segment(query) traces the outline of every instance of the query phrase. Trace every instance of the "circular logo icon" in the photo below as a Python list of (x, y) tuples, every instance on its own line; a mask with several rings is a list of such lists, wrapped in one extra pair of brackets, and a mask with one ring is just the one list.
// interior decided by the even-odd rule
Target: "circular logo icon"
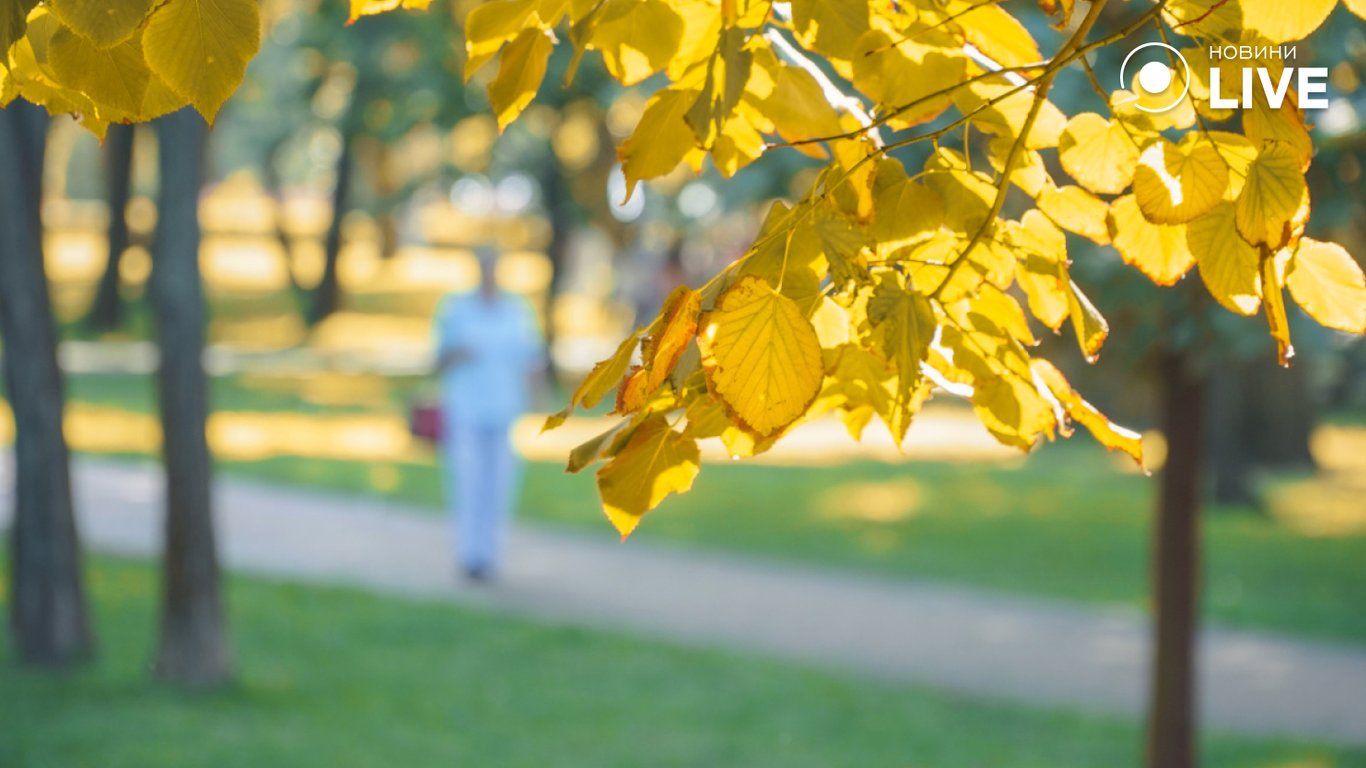
[[(1190, 88), (1191, 74), (1189, 65), (1179, 51), (1173, 47), (1161, 42), (1148, 42), (1140, 45), (1131, 50), (1122, 63), (1120, 71), (1121, 88), (1126, 90), (1129, 86), (1127, 68), (1136, 53), (1144, 49), (1155, 47), (1165, 49), (1178, 61), (1185, 71), (1182, 90), (1166, 103), (1155, 104), (1147, 103), (1140, 97), (1134, 105), (1139, 110), (1151, 113), (1161, 113), (1174, 109), (1186, 96)], [(1149, 96), (1158, 96), (1168, 92), (1172, 84), (1172, 69), (1165, 61), (1154, 60), (1143, 64), (1138, 70), (1136, 81), (1136, 88)]]

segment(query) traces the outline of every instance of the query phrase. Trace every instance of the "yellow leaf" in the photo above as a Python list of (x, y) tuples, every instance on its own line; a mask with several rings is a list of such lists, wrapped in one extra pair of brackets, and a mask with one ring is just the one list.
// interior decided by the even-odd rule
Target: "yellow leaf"
[(1237, 5), (1241, 11), (1244, 28), (1259, 34), (1260, 38), (1273, 44), (1301, 40), (1318, 28), (1328, 16), (1336, 4), (1336, 0), (1297, 0), (1291, 3), (1280, 0), (1238, 0)]
[(522, 31), (503, 51), (498, 72), (488, 88), (489, 99), (497, 118), (500, 131), (506, 128), (534, 98), (545, 75), (547, 62), (553, 48), (553, 40), (549, 33), (537, 28), (529, 28)]
[(940, 197), (945, 215), (945, 226), (954, 232), (965, 234), (973, 232), (985, 222), (996, 193), (996, 187), (992, 180), (979, 172), (970, 170), (963, 156), (955, 150), (940, 147), (925, 164), (925, 183)]
[(753, 251), (740, 263), (739, 276), (754, 275), (777, 285), (780, 292), (795, 302), (805, 315), (822, 299), (821, 283), (828, 271), (828, 263), (822, 247), (822, 241), (810, 223), (804, 220), (795, 226), (788, 226), (786, 221), (789, 211), (783, 203), (775, 202), (771, 207)]
[(1207, 142), (1196, 143), (1183, 150), (1165, 139), (1159, 139), (1142, 151), (1133, 179), (1133, 196), (1145, 217), (1155, 224), (1183, 224), (1205, 213), (1223, 198), (1228, 182), (1228, 168), (1215, 148)]
[[(865, 137), (854, 139), (843, 139), (832, 143), (833, 152), (840, 168), (844, 171), (840, 184), (834, 188), (837, 193), (851, 194), (854, 201), (852, 206), (846, 206), (846, 210), (861, 222), (866, 222), (873, 213), (873, 191), (878, 165), (874, 156), (877, 150)], [(843, 199), (837, 194), (836, 199)]]
[(719, 43), (708, 57), (702, 88), (696, 101), (685, 117), (701, 145), (711, 147), (724, 129), (739, 103), (750, 77), (754, 56), (745, 46), (748, 34), (746, 30), (732, 27), (721, 31)]
[(1344, 4), (1349, 10), (1360, 18), (1366, 19), (1366, 0), (1344, 0)]
[(597, 482), (605, 514), (624, 539), (636, 528), (644, 514), (657, 506), (668, 494), (685, 492), (690, 489), (699, 470), (700, 455), (696, 442), (671, 429), (665, 417), (653, 413), (643, 421), (612, 460), (597, 472)]
[(1236, 222), (1238, 232), (1252, 244), (1264, 244), (1274, 250), (1289, 241), (1294, 224), (1307, 212), (1306, 198), (1307, 190), (1298, 159), (1292, 147), (1284, 143), (1275, 142), (1265, 146), (1249, 167), (1247, 178), (1236, 202)]
[(1036, 200), (1039, 209), (1059, 227), (1080, 235), (1100, 245), (1111, 243), (1106, 221), (1110, 206), (1079, 186), (1069, 185), (1057, 188), (1050, 184), (1041, 189)]
[(920, 364), (925, 358), (937, 327), (934, 310), (926, 297), (903, 283), (899, 273), (892, 272), (882, 274), (867, 305), (867, 319), (880, 339), (882, 350), (897, 374), (897, 386), (889, 408), (893, 417), (888, 423), (896, 442), (900, 444), (920, 402), (916, 395), (922, 377)]
[(1361, 267), (1341, 245), (1303, 237), (1290, 261), (1285, 280), (1292, 297), (1308, 314), (1321, 324), (1338, 330), (1359, 334), (1366, 333), (1366, 278)]
[(608, 429), (571, 450), (565, 471), (574, 475), (599, 459), (614, 455), (633, 431), (630, 427), (634, 421), (630, 419), (623, 419)]
[(695, 136), (683, 117), (697, 97), (697, 91), (682, 91), (674, 89), (664, 89), (655, 94), (647, 105), (633, 134), (620, 147), (619, 152), (626, 181), (628, 200), (639, 180), (655, 178), (670, 173), (695, 147)]
[(906, 180), (904, 172), (891, 183), (883, 183), (883, 172), (879, 171), (875, 194), (874, 217), (870, 227), (870, 233), (878, 256), (883, 259), (893, 259), (905, 250), (928, 240), (939, 228), (944, 216), (943, 207), (937, 195), (921, 183)]
[(1073, 328), (1081, 351), (1087, 362), (1094, 363), (1098, 358), (1100, 350), (1108, 336), (1109, 331), (1108, 324), (1104, 318), (1075, 283), (1069, 280), (1068, 300), (1069, 306), (1069, 314), (1073, 322)]
[(1082, 185), (1093, 192), (1104, 194), (1116, 194), (1122, 192), (1132, 181), (1139, 155), (1138, 149), (1119, 121), (1110, 121), (1094, 113), (1081, 113), (1072, 118), (1067, 124), (1059, 140), (1058, 157), (1065, 171)]
[(633, 85), (662, 70), (668, 65), (678, 50), (683, 29), (683, 22), (669, 3), (662, 0), (606, 0), (588, 36), (584, 48), (601, 51), (609, 72), (624, 85)]
[(146, 17), (153, 4), (152, 0), (107, 0), (91, 2), (91, 0), (49, 0), (49, 6), (54, 14), (70, 29), (96, 46), (103, 48), (112, 46), (131, 37)]
[(849, 62), (853, 61), (863, 52), (858, 49), (859, 39), (870, 30), (869, 5), (862, 2), (830, 2), (826, 0), (796, 0), (792, 5), (792, 19), (793, 29), (800, 43), (809, 50), (819, 51), (830, 59), (841, 76), (850, 77)]
[(1187, 225), (1187, 243), (1198, 264), (1200, 275), (1210, 294), (1223, 306), (1233, 312), (1244, 315), (1254, 315), (1260, 304), (1262, 292), (1258, 252), (1242, 238), (1236, 229), (1234, 205), (1225, 201), (1205, 215)]
[(664, 384), (697, 332), (700, 308), (700, 297), (697, 292), (685, 286), (679, 286), (667, 298), (658, 319), (649, 336), (645, 338), (642, 348), (642, 358), (648, 373), (648, 385), (651, 392)]
[(852, 58), (853, 81), (858, 90), (874, 100), (889, 117), (889, 124), (898, 129), (926, 122), (942, 113), (952, 103), (947, 95), (932, 96), (945, 88), (945, 84), (962, 80), (966, 69), (966, 60), (961, 51), (961, 43), (944, 29), (918, 28), (911, 34), (897, 33), (897, 40), (883, 30), (872, 30), (859, 38), (856, 45), (858, 53)]
[(504, 44), (516, 37), (531, 23), (539, 20), (533, 16), (537, 7), (537, 0), (493, 0), (474, 7), (468, 14), (465, 26), (466, 63), (463, 76), (468, 80), (471, 75), (494, 57)]
[(195, 107), (210, 124), (221, 106), (230, 97), (242, 80), (248, 63), (259, 48), (260, 21), (256, 0), (170, 0), (152, 13), (143, 33), (142, 44), (147, 63), (152, 72)]
[(1229, 183), (1223, 199), (1232, 201), (1240, 194), (1250, 165), (1258, 153), (1256, 146), (1246, 137), (1240, 134), (1220, 131), (1190, 132), (1179, 142), (1183, 150), (1196, 143), (1210, 143), (1229, 168)]
[(1288, 367), (1294, 355), (1294, 350), (1291, 342), (1289, 326), (1284, 303), (1282, 279), (1276, 264), (1276, 259), (1268, 250), (1263, 249), (1260, 261), (1261, 278), (1263, 287), (1263, 306), (1271, 335), (1277, 344), (1279, 365)]
[(1175, 284), (1196, 262), (1188, 243), (1187, 226), (1153, 224), (1144, 217), (1133, 195), (1127, 195), (1117, 199), (1111, 204), (1108, 223), (1111, 240), (1125, 262), (1137, 268), (1159, 285), (1167, 286)]
[(1262, 146), (1272, 141), (1285, 142), (1298, 159), (1300, 170), (1307, 169), (1313, 153), (1313, 144), (1302, 114), (1292, 98), (1287, 98), (1280, 108), (1271, 109), (1261, 89), (1254, 89), (1253, 108), (1242, 111), (1243, 130), (1249, 140), (1257, 146)]
[[(986, 428), (1002, 443), (1028, 451), (1041, 434), (1050, 433), (1058, 425), (1054, 409), (1040, 392), (1029, 371), (1027, 362), (1009, 347), (1002, 347), (989, 337), (978, 333), (969, 334), (946, 324), (941, 336), (943, 346), (952, 351), (953, 366), (970, 374), (973, 390), (972, 399), (975, 413)], [(995, 353), (988, 355), (984, 350), (989, 351), (996, 347)]]
[(142, 119), (152, 120), (183, 108), (188, 105), (188, 101), (173, 91), (166, 83), (156, 76), (150, 76), (139, 113)]
[(1040, 62), (1043, 58), (1036, 43), (1026, 28), (1012, 14), (996, 4), (983, 3), (978, 0), (957, 0), (947, 4), (946, 10), (953, 14), (958, 14), (957, 23), (963, 30), (968, 42), (980, 50), (995, 62), (1005, 67), (1015, 67)]
[(1027, 346), (1034, 346), (1038, 344), (1022, 308), (1018, 301), (1011, 295), (987, 283), (978, 294), (965, 302), (968, 319), (976, 328), (982, 320), (987, 321), (999, 331)]
[(1140, 435), (1113, 423), (1102, 413), (1078, 394), (1059, 370), (1046, 360), (1036, 359), (1031, 362), (1031, 366), (1062, 406), (1069, 419), (1084, 426), (1098, 442), (1110, 450), (1119, 450), (1131, 456), (1142, 469), (1143, 465), (1142, 439)]
[(711, 391), (722, 399), (739, 420), (763, 437), (780, 430), (802, 415), (818, 393), (823, 375), (820, 347), (816, 332), (796, 304), (758, 277), (745, 276), (728, 289), (718, 300), (716, 309), (705, 317), (699, 341)]
[(48, 49), (49, 62), (54, 72), (63, 84), (84, 93), (101, 107), (113, 112), (100, 115), (108, 119), (143, 119), (142, 108), (151, 75), (145, 62), (139, 38), (134, 37), (108, 48), (99, 48), (88, 40), (63, 27), (54, 34)]
[(375, 15), (395, 10), (399, 8), (414, 10), (427, 10), (433, 0), (350, 0), (350, 16), (348, 24), (353, 23), (362, 16)]
[[(751, 79), (749, 86), (760, 111), (770, 119), (779, 135), (786, 141), (801, 141), (835, 135), (843, 132), (838, 110), (832, 105), (814, 77), (803, 69), (783, 64), (766, 48), (755, 52), (755, 64), (770, 75), (771, 81), (767, 89), (761, 89), (760, 82), (767, 82), (756, 76)], [(807, 145), (815, 148), (817, 157), (824, 155), (818, 145)]]
[(733, 115), (725, 122), (723, 130), (717, 137), (712, 150), (712, 159), (718, 171), (725, 178), (729, 178), (762, 155), (767, 146), (762, 136), (750, 120), (747, 114), (750, 110), (743, 104), (741, 112)]
[(612, 356), (596, 364), (573, 393), (567, 406), (561, 411), (548, 417), (542, 431), (553, 429), (562, 424), (577, 406), (592, 408), (609, 392), (616, 388), (624, 376), (639, 345), (640, 338), (644, 331), (638, 328), (620, 344)]
[(629, 414), (642, 410), (647, 404), (653, 391), (649, 384), (649, 372), (641, 366), (634, 366), (618, 388), (613, 414)]
[[(1031, 197), (1038, 197), (1045, 187), (1052, 184), (1052, 180), (1039, 152), (1032, 150), (1022, 150), (1019, 155), (1011, 175), (1011, 182)], [(1003, 173), (1014, 146), (1014, 140), (1006, 136), (997, 136), (988, 145), (988, 158), (992, 167), (998, 174)]]
[(1067, 269), (1065, 236), (1048, 218), (1034, 209), (1024, 215), (1019, 224), (1007, 229), (1007, 238), (1021, 256), (1016, 277), (1026, 296), (1032, 314), (1052, 330), (1058, 330), (1070, 311), (1070, 280)]
[[(973, 125), (988, 133), (1014, 138), (1019, 136), (1032, 108), (1036, 93), (1031, 90), (1018, 90), (1014, 84), (979, 79), (955, 91), (952, 100), (964, 114), (975, 113)], [(1027, 149), (1045, 149), (1057, 146), (1062, 132), (1067, 124), (1067, 119), (1051, 101), (1045, 99), (1025, 141)]]

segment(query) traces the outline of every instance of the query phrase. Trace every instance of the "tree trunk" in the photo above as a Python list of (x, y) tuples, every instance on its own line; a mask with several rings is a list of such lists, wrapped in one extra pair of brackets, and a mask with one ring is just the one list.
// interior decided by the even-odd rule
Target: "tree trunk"
[(1151, 768), (1191, 768), (1196, 764), (1195, 665), (1200, 575), (1200, 517), (1203, 483), (1204, 382), (1191, 370), (1185, 355), (1167, 352), (1161, 363), (1159, 391), (1161, 420), (1168, 447), (1166, 463), (1159, 477), (1159, 497), (1153, 541), (1152, 578), (1155, 606), (1154, 647), (1148, 721), (1147, 765)]
[(1255, 505), (1258, 501), (1256, 475), (1259, 470), (1301, 470), (1314, 468), (1314, 461), (1310, 451), (1310, 440), (1315, 423), (1315, 409), (1303, 363), (1287, 370), (1264, 358), (1229, 362), (1213, 375), (1209, 395), (1209, 443), (1214, 501), (1221, 504)]
[(63, 385), (56, 357), (56, 335), (44, 267), (40, 211), (42, 167), (48, 118), (40, 108), (18, 100), (0, 112), (0, 328), (4, 344), (4, 378), (16, 425), (15, 460), (15, 510), (12, 534), (10, 619), (18, 658), (25, 663), (65, 666), (90, 656), (93, 646), (83, 589), (70, 483), (68, 448), (62, 431)]
[(326, 234), (324, 268), (320, 281), (314, 289), (312, 303), (306, 320), (310, 326), (318, 324), (338, 309), (340, 301), (340, 292), (338, 272), (338, 262), (343, 243), (343, 221), (349, 202), (351, 178), (355, 161), (355, 137), (352, 131), (343, 131), (341, 148), (337, 162), (335, 184), (332, 201), (332, 218)]
[(131, 243), (126, 213), (131, 191), (132, 159), (135, 133), (132, 125), (110, 124), (105, 140), (106, 179), (109, 220), (107, 233), (108, 253), (104, 272), (98, 284), (91, 308), (86, 318), (86, 326), (94, 330), (114, 330), (122, 323), (119, 270), (122, 256)]
[(211, 463), (206, 440), (207, 388), (203, 366), (205, 311), (199, 267), (200, 230), (197, 211), (208, 127), (194, 111), (185, 109), (158, 120), (161, 189), (150, 292), (160, 356), (158, 386), (163, 432), (163, 449), (167, 482), (161, 635), (155, 670), (164, 679), (196, 685), (221, 683), (231, 675), (231, 663), (221, 591), (221, 583), (211, 511)]
[(545, 251), (551, 270), (544, 305), (547, 376), (551, 383), (559, 382), (559, 372), (553, 354), (557, 331), (554, 320), (554, 306), (562, 290), (569, 242), (573, 223), (573, 201), (565, 184), (563, 168), (552, 151), (546, 162), (546, 168), (541, 181), (545, 205), (551, 229), (551, 239)]

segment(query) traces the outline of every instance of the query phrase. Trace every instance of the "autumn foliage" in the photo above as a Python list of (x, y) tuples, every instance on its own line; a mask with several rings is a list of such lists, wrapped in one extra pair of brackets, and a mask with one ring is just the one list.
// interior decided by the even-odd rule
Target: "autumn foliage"
[[(699, 470), (698, 440), (718, 437), (737, 458), (763, 452), (799, 423), (835, 412), (857, 438), (875, 416), (901, 441), (919, 409), (938, 390), (968, 397), (983, 425), (1002, 442), (1025, 449), (1083, 426), (1105, 445), (1142, 460), (1140, 440), (1089, 406), (1052, 363), (1033, 355), (1040, 329), (1071, 334), (1085, 359), (1095, 360), (1110, 331), (1103, 316), (1071, 274), (1067, 234), (1112, 248), (1156, 284), (1169, 287), (1195, 269), (1209, 294), (1230, 312), (1264, 317), (1283, 363), (1293, 356), (1284, 294), (1325, 327), (1366, 333), (1366, 284), (1360, 267), (1342, 247), (1303, 236), (1312, 207), (1304, 175), (1314, 155), (1309, 132), (1292, 96), (1274, 110), (1262, 95), (1250, 109), (1212, 109), (1207, 72), (1219, 66), (1224, 82), (1236, 82), (1235, 66), (1265, 66), (1275, 79), (1285, 60), (1210, 62), (1211, 45), (1272, 46), (1304, 39), (1325, 21), (1337, 0), (1170, 0), (1124, 4), (1039, 0), (1062, 40), (1046, 53), (1012, 11), (1028, 5), (960, 0), (492, 0), (476, 6), (466, 19), (466, 76), (494, 66), (487, 93), (500, 126), (511, 124), (536, 96), (556, 46), (572, 46), (571, 79), (584, 56), (597, 56), (620, 83), (653, 90), (634, 133), (618, 149), (628, 186), (708, 161), (727, 178), (772, 151), (803, 152), (826, 162), (800, 199), (773, 203), (747, 253), (699, 289), (679, 288), (649, 326), (638, 329), (588, 375), (549, 427), (610, 397), (620, 423), (572, 452), (571, 472), (603, 460), (598, 479), (606, 512), (624, 535), (669, 494), (687, 491)], [(54, 111), (79, 113), (96, 133), (108, 122), (149, 119), (189, 102), (210, 118), (236, 86), (258, 40), (254, 0), (122, 0), (106, 3), (22, 0), (20, 10), (0, 15), (0, 41), (10, 50), (2, 82), (5, 101), (21, 95)], [(1091, 68), (1096, 51), (1143, 36), (1179, 47), (1192, 68), (1174, 67), (1168, 94), (1106, 87)], [(1048, 96), (1064, 70), (1083, 72), (1107, 109), (1068, 116)], [(352, 16), (427, 5), (427, 0), (351, 0)], [(1145, 112), (1145, 100), (1169, 99), (1185, 91), (1174, 109)]]

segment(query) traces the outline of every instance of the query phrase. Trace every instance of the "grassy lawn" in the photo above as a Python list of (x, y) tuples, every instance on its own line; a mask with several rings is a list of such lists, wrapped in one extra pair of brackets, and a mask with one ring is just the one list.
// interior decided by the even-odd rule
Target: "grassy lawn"
[[(95, 665), (60, 677), (14, 668), (9, 647), (0, 643), (0, 760), (6, 768), (308, 766), (443, 765), (538, 766), (875, 766), (1049, 768), (1137, 765), (1141, 747), (1138, 726), (971, 701), (921, 689), (846, 679), (793, 666), (659, 644), (618, 635), (546, 626), (438, 604), (389, 600), (341, 590), (284, 585), (245, 578), (232, 578), (229, 593), (240, 680), (226, 691), (186, 694), (149, 681), (147, 672), (157, 591), (152, 567), (100, 559), (89, 572), (102, 647)], [(1206, 765), (1266, 768), (1366, 766), (1366, 753), (1215, 737), (1202, 744)]]
[[(829, 468), (708, 464), (690, 494), (671, 498), (648, 517), (634, 537), (779, 557), (900, 576), (928, 578), (1072, 600), (1142, 606), (1147, 598), (1147, 550), (1154, 483), (1151, 479), (1118, 471), (1112, 457), (1085, 438), (1046, 447), (1015, 465), (961, 464), (925, 461), (896, 465), (865, 461)], [(1270, 516), (1246, 510), (1213, 510), (1206, 516), (1205, 615), (1220, 623), (1366, 643), (1366, 612), (1361, 611), (1361, 595), (1366, 594), (1366, 535), (1306, 536)], [(221, 461), (226, 473), (349, 492), (397, 498), (440, 512), (440, 480), (430, 456), (371, 463), (286, 456), (249, 461)], [(614, 536), (598, 509), (591, 472), (568, 477), (557, 464), (531, 463), (527, 468), (520, 509), (522, 519), (586, 529), (606, 537)], [(297, 412), (400, 411), (415, 382), (393, 381), (363, 405), (320, 405), (286, 383), (230, 378), (215, 381), (214, 402), (217, 409)], [(78, 376), (70, 382), (73, 400), (146, 412), (153, 404), (150, 382), (140, 377)]]

